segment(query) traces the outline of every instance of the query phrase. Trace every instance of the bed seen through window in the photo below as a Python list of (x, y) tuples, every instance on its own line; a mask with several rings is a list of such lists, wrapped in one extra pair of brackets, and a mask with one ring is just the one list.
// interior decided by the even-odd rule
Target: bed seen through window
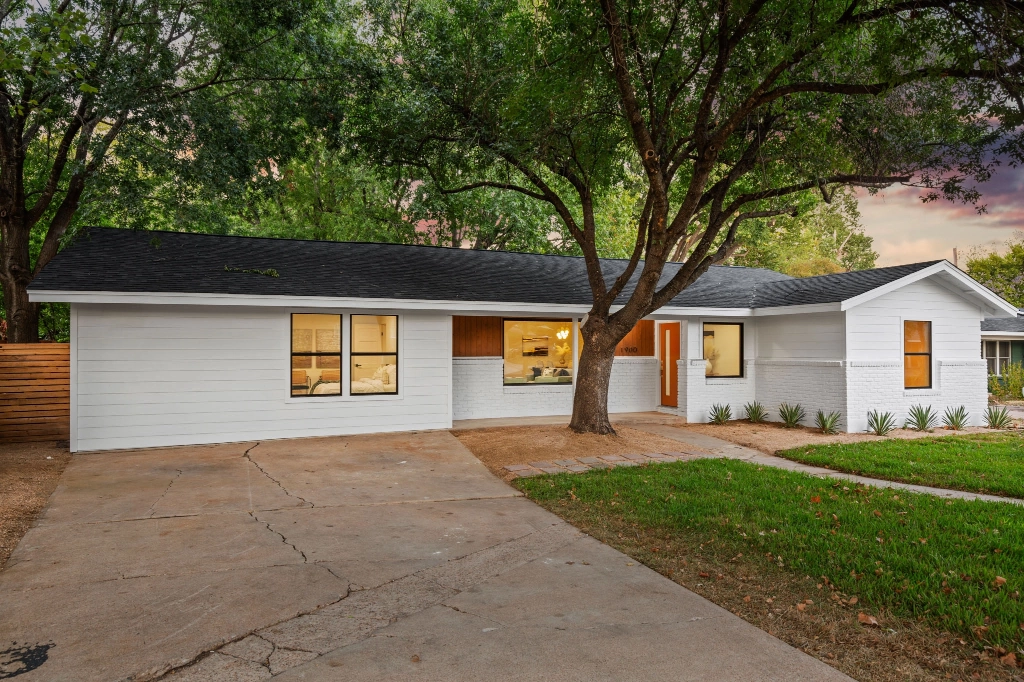
[(293, 314), (291, 318), (291, 396), (341, 395), (341, 316), (326, 314)]

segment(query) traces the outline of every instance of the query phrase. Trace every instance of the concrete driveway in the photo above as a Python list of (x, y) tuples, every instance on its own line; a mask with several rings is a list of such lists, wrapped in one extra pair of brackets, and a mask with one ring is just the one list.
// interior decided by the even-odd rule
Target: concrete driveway
[(0, 578), (0, 672), (31, 668), (20, 680), (264, 680), (478, 680), (839, 680), (848, 678), (565, 524), (494, 477), (447, 431), (85, 454), (74, 457), (37, 525), (24, 538)]

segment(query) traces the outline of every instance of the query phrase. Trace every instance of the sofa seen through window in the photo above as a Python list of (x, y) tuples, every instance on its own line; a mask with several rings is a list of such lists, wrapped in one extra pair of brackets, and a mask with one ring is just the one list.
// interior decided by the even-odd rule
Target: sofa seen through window
[(572, 322), (568, 320), (517, 320), (505, 319), (503, 325), (504, 385), (526, 384), (531, 385), (554, 384), (571, 384), (573, 379), (574, 359), (572, 349)]

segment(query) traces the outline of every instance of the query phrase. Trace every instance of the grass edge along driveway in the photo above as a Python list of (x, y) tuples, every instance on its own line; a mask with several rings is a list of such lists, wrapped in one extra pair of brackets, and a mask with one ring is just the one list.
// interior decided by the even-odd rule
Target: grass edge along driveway
[(839, 591), (858, 596), (860, 604), (904, 618), (915, 619), (983, 643), (1015, 648), (1024, 642), (1024, 604), (1019, 596), (1024, 575), (1024, 509), (1003, 503), (954, 500), (858, 485), (730, 460), (700, 460), (687, 462), (518, 479), (515, 484), (534, 500), (571, 521), (576, 518), (599, 524), (603, 518), (618, 523), (636, 524), (673, 537), (675, 546), (708, 549), (724, 560), (741, 553), (802, 576), (823, 577)]
[(1024, 498), (1024, 437), (1014, 431), (916, 439), (895, 439), (867, 442), (805, 446), (777, 452), (777, 456), (811, 465), (824, 466), (834, 470), (883, 479), (927, 486)]

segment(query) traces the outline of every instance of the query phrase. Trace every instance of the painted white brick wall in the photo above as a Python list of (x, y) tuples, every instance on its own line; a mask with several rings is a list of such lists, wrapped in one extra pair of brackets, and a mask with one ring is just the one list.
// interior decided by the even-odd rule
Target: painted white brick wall
[[(499, 357), (453, 358), (453, 419), (466, 419), (556, 415), (568, 415), (572, 412), (573, 385), (503, 385), (503, 360)], [(617, 357), (614, 361), (609, 390), (609, 412), (649, 411), (656, 408), (660, 400), (659, 385), (660, 365), (656, 358)]]
[(868, 411), (892, 412), (901, 427), (911, 406), (916, 405), (931, 406), (940, 417), (947, 407), (965, 406), (970, 414), (970, 425), (982, 426), (982, 416), (987, 404), (987, 372), (985, 362), (980, 360), (938, 360), (932, 389), (903, 389), (903, 366), (901, 362), (885, 361), (853, 360), (847, 363), (846, 372), (848, 386), (849, 432), (866, 431)]
[(802, 360), (758, 359), (756, 363), (758, 379), (755, 392), (756, 399), (764, 405), (771, 421), (781, 421), (778, 411), (781, 403), (801, 404), (807, 415), (803, 425), (813, 426), (815, 413), (820, 409), (826, 412), (838, 411), (842, 415), (841, 428), (846, 428), (847, 407), (845, 363), (840, 360)]
[(727, 378), (705, 377), (706, 363), (704, 359), (692, 358), (679, 361), (679, 412), (684, 413), (687, 421), (695, 423), (705, 423), (709, 421), (710, 409), (715, 404), (730, 404), (734, 418), (741, 417), (744, 403), (754, 400), (757, 379), (755, 362), (747, 358), (744, 363), (744, 376), (740, 378)]

